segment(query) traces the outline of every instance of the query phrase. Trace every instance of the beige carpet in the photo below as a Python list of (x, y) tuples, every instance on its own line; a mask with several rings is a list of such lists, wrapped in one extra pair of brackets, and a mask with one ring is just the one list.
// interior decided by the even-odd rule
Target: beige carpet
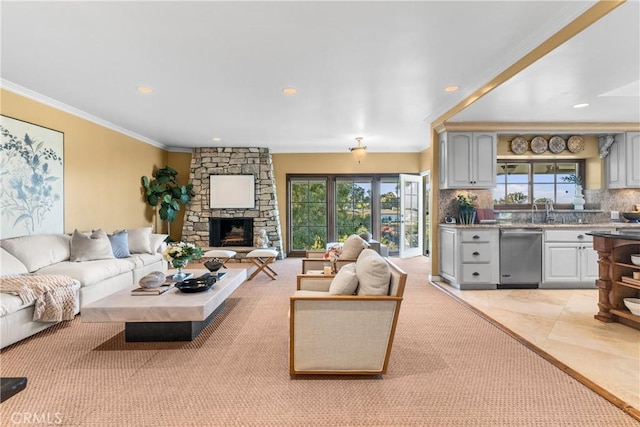
[(427, 262), (422, 258), (396, 262), (410, 274), (388, 372), (384, 377), (290, 377), (288, 371), (288, 297), (293, 291), (301, 260), (292, 258), (275, 263), (280, 278), (275, 282), (262, 275), (240, 287), (228, 301), (221, 315), (191, 343), (124, 343), (122, 324), (85, 324), (78, 318), (4, 349), (0, 354), (1, 376), (28, 376), (28, 388), (0, 405), (2, 425), (24, 424), (25, 414), (59, 420), (58, 425), (100, 426), (222, 426), (231, 425), (312, 426), (346, 425), (509, 426), (639, 426), (637, 421), (427, 282)]

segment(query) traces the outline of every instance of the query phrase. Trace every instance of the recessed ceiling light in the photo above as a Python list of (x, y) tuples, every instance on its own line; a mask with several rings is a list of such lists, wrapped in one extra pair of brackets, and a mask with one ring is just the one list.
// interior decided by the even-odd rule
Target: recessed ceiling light
[(459, 86), (455, 85), (451, 85), (444, 88), (446, 89), (443, 89), (447, 92), (454, 92), (458, 90), (459, 88)]
[(221, 138), (219, 137), (214, 137), (211, 139), (215, 142), (220, 142), (221, 140)]
[(573, 105), (573, 108), (584, 108), (589, 106), (589, 103), (579, 103), (581, 104), (577, 104)]
[(149, 87), (141, 86), (139, 86), (138, 85), (137, 90), (142, 93), (148, 94), (153, 92), (153, 89)]
[(297, 90), (294, 88), (289, 88), (291, 87), (282, 89), (282, 92), (285, 94), (289, 95), (293, 95), (297, 93)]

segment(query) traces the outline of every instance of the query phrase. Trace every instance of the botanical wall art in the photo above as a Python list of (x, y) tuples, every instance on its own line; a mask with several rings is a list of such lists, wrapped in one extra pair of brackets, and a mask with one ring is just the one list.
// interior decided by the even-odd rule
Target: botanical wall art
[(34, 234), (64, 233), (64, 133), (5, 116), (0, 116), (0, 129), (2, 136), (2, 142), (0, 146), (0, 199), (1, 207), (0, 238), (4, 238)]

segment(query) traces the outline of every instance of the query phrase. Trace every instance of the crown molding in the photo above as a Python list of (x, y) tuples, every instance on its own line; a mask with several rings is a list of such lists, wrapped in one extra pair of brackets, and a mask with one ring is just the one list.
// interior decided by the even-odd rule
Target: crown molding
[(0, 87), (14, 93), (43, 104), (70, 114), (130, 137), (155, 147), (167, 150), (167, 146), (156, 141), (128, 130), (76, 108), (14, 83), (5, 79), (0, 79)]
[(488, 131), (502, 133), (530, 133), (569, 132), (585, 134), (586, 133), (599, 133), (636, 131), (640, 131), (640, 122), (536, 122), (446, 122), (435, 128), (440, 133), (446, 131)]

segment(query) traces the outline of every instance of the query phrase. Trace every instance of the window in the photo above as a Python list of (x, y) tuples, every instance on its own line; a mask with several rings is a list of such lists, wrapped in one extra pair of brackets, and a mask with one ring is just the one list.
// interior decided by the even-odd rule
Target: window
[(371, 217), (372, 184), (371, 179), (358, 178), (337, 178), (336, 183), (336, 213), (337, 235), (339, 240), (343, 240), (350, 235), (357, 231), (360, 227), (364, 227), (368, 230), (372, 230)]
[(292, 245), (291, 247), (305, 249), (324, 249), (327, 236), (327, 180), (322, 178), (316, 178), (312, 179), (292, 179), (289, 183), (289, 196), (290, 200), (289, 207), (290, 212), (289, 219), (289, 234)]
[(340, 241), (352, 234), (357, 233), (359, 228), (363, 226), (372, 233), (373, 238), (387, 245), (391, 253), (397, 250), (399, 223), (399, 175), (321, 175), (287, 175), (288, 201), (287, 205), (289, 254), (294, 255), (304, 255), (305, 250), (324, 249), (327, 242)]
[(585, 160), (502, 160), (497, 161), (497, 183), (494, 189), (494, 208), (499, 209), (530, 209), (533, 203), (543, 203), (547, 200), (551, 200), (556, 208), (563, 208), (570, 209), (572, 205), (572, 199), (576, 189), (576, 184), (567, 181), (568, 177), (573, 176), (579, 177), (580, 181), (584, 183)]

